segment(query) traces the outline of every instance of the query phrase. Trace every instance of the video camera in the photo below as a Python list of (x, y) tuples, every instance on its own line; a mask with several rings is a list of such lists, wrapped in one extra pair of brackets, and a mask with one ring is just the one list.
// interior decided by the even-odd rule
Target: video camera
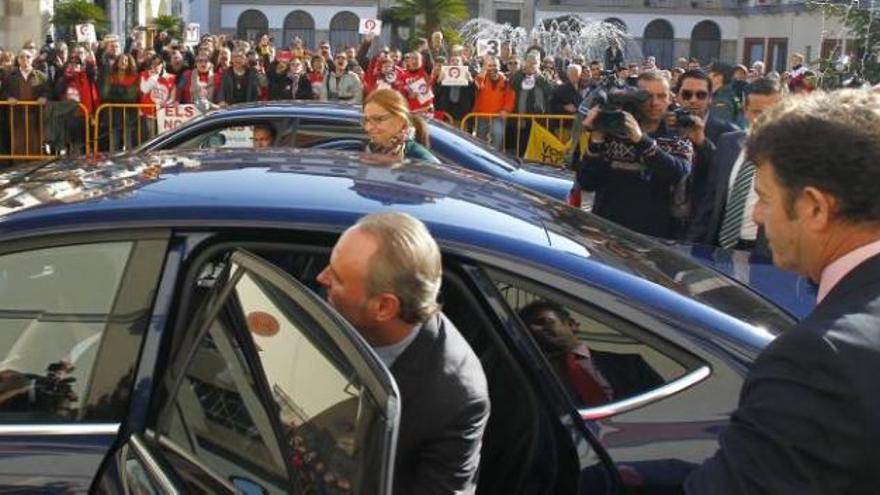
[(630, 113), (637, 120), (641, 119), (643, 106), (649, 100), (649, 94), (640, 88), (628, 85), (618, 79), (614, 71), (603, 71), (603, 78), (595, 92), (591, 102), (591, 106), (599, 106), (600, 110), (595, 129), (617, 139), (626, 139), (628, 135), (625, 125), (624, 112)]
[(676, 121), (676, 127), (684, 129), (693, 127), (695, 123), (693, 119), (693, 115), (692, 111), (686, 108), (678, 106), (674, 106), (669, 109), (674, 114)]

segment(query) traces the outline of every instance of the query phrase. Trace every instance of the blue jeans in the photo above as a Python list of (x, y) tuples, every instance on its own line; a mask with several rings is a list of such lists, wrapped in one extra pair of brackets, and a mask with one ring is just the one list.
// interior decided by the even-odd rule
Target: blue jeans
[(503, 145), (506, 119), (499, 117), (485, 118), (487, 117), (479, 117), (477, 120), (477, 136), (481, 139), (486, 140), (491, 130), (491, 136), (489, 137), (489, 141), (492, 147), (501, 152)]

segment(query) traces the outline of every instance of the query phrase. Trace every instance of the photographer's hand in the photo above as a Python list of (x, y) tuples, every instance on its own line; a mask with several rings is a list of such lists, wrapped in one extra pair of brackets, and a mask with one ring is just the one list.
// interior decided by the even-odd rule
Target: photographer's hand
[(629, 139), (632, 144), (637, 144), (641, 141), (643, 137), (643, 133), (637, 120), (629, 113), (624, 111), (623, 113), (624, 117), (624, 126), (627, 131), (627, 135)]
[(692, 114), (691, 118), (693, 122), (693, 126), (687, 131), (686, 137), (697, 147), (702, 147), (705, 143), (706, 139), (705, 132), (705, 121), (700, 117)]

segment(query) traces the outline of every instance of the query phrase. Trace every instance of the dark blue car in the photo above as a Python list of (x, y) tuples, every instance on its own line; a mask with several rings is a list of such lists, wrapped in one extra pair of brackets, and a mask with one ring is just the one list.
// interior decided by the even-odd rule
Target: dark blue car
[[(0, 176), (0, 471), (0, 486), (7, 491), (142, 493), (390, 493), (399, 400), (393, 378), (357, 333), (324, 302), (315, 280), (339, 234), (364, 214), (389, 209), (407, 212), (426, 222), (444, 255), (443, 309), (479, 355), (488, 379), (492, 408), (481, 456), (479, 493), (615, 493), (627, 488), (648, 493), (677, 491), (687, 473), (715, 450), (750, 363), (774, 335), (793, 326), (792, 318), (749, 290), (661, 244), (541, 195), (452, 166), (388, 163), (362, 153), (303, 149), (217, 150), (122, 156), (103, 161), (58, 161)], [(550, 304), (568, 314), (581, 357), (587, 354), (610, 387), (605, 400), (588, 403), (562, 353), (548, 348), (523, 308)]]
[[(271, 125), (276, 131), (276, 147), (315, 147), (327, 149), (363, 151), (368, 140), (361, 123), (362, 113), (361, 107), (348, 104), (308, 102), (291, 102), (264, 102), (238, 105), (212, 112), (164, 133), (142, 145), (138, 151), (142, 153), (172, 149), (196, 149), (252, 146), (251, 139), (253, 125)], [(488, 175), (502, 181), (520, 185), (564, 201), (568, 199), (572, 186), (572, 176), (570, 172), (546, 165), (523, 162), (498, 152), (458, 129), (432, 119), (429, 123), (430, 149), (441, 161)]]

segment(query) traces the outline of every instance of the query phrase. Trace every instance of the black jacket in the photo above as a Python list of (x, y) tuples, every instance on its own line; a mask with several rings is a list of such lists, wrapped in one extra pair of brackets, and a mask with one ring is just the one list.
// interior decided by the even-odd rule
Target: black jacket
[(655, 133), (644, 135), (642, 141), (635, 145), (606, 136), (606, 142), (600, 145), (592, 142), (577, 168), (577, 180), (582, 189), (595, 192), (593, 213), (631, 229), (645, 234), (669, 238), (676, 234), (676, 226), (673, 217), (672, 206), (674, 189), (687, 177), (690, 171), (693, 151), (690, 141), (677, 137), (667, 129), (663, 122)]
[[(741, 152), (746, 136), (746, 131), (737, 131), (723, 134), (719, 139), (700, 200), (694, 205), (695, 213), (686, 237), (691, 241), (717, 246), (719, 233), (727, 200), (732, 170)], [(754, 252), (769, 257), (770, 254), (763, 228), (759, 227)]]
[(480, 362), (467, 342), (444, 315), (437, 314), (423, 325), (419, 334), (390, 367), (401, 396), (401, 417), (396, 458), (394, 493), (409, 494), (433, 494), (472, 493), (475, 488), (483, 435), (490, 409), (487, 382)]
[(224, 72), (222, 79), (221, 89), (217, 99), (221, 102), (225, 102), (230, 105), (237, 103), (258, 101), (259, 97), (259, 82), (255, 71), (251, 68), (247, 68), (244, 75), (243, 94), (244, 98), (236, 99), (234, 96), (234, 77), (233, 79), (234, 70), (230, 68)]
[(277, 61), (273, 61), (269, 66), (266, 72), (268, 83), (268, 100), (311, 100), (315, 99), (313, 89), (307, 74), (303, 73), (295, 80), (290, 77), (286, 72), (282, 74), (277, 74)]
[(577, 89), (570, 81), (563, 84), (556, 86), (553, 90), (550, 102), (551, 112), (555, 114), (572, 114), (576, 112), (570, 112), (563, 107), (571, 103), (577, 109), (583, 98)]
[(803, 322), (776, 338), (755, 361), (743, 386), (738, 407), (731, 417), (730, 425), (719, 435), (720, 450), (686, 480), (685, 488), (688, 495), (707, 494), (719, 495), (734, 494), (862, 495), (876, 494), (880, 485), (880, 458), (875, 451), (880, 441), (880, 398), (877, 379), (880, 374), (880, 256), (875, 256), (849, 272)]

